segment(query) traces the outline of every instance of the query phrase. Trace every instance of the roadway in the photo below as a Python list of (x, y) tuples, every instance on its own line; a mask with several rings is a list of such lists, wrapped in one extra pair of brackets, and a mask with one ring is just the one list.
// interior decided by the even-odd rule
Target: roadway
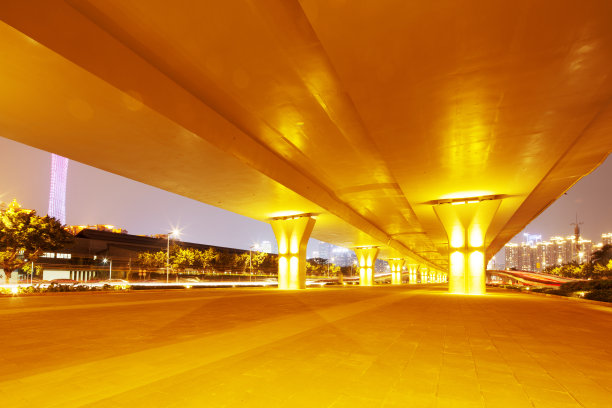
[(592, 304), (493, 289), (485, 296), (448, 295), (444, 286), (406, 285), (397, 287), (332, 287), (293, 292), (261, 288), (53, 294), (42, 296), (0, 298), (0, 402), (10, 407), (190, 407), (516, 407), (609, 407), (612, 400), (612, 308)]

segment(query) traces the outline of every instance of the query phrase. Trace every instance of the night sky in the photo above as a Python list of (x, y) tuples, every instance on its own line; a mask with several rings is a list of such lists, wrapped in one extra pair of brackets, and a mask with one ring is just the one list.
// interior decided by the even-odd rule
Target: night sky
[[(129, 233), (150, 235), (166, 233), (176, 226), (182, 230), (181, 240), (192, 242), (247, 249), (255, 243), (267, 240), (274, 242), (272, 230), (268, 224), (248, 218), (103, 171), (71, 160), (68, 171), (66, 222), (71, 225), (96, 224), (110, 224), (127, 229)], [(578, 212), (583, 237), (598, 243), (603, 232), (612, 232), (612, 159), (608, 158), (600, 167), (584, 178), (523, 230), (532, 234), (542, 234), (543, 240), (555, 235), (566, 236), (574, 233), (572, 224)], [(40, 214), (46, 214), (48, 209), (49, 184), (51, 155), (46, 152), (0, 137), (0, 149), (2, 156), (0, 163), (0, 201), (10, 202), (14, 197), (26, 208), (33, 208)], [(317, 240), (311, 240), (308, 253), (317, 249), (313, 244)], [(522, 233), (513, 238), (513, 242), (521, 242)], [(497, 262), (502, 261), (503, 257), (497, 256)]]

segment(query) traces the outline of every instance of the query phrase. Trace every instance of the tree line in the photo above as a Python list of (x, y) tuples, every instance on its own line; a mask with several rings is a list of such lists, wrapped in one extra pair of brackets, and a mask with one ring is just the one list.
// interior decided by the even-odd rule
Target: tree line
[(612, 245), (607, 244), (598, 250), (592, 253), (590, 262), (580, 264), (573, 262), (559, 266), (551, 266), (545, 269), (545, 272), (548, 273), (564, 277), (579, 279), (612, 279)]
[[(6, 283), (10, 280), (12, 273), (20, 269), (27, 273), (31, 273), (31, 264), (36, 263), (45, 252), (61, 250), (75, 241), (75, 237), (54, 217), (37, 215), (36, 211), (22, 208), (14, 199), (10, 204), (0, 207), (0, 265), (3, 269)], [(142, 252), (138, 254), (136, 263), (142, 275), (149, 276), (154, 272), (160, 272), (167, 267), (173, 273), (194, 273), (221, 272), (228, 270), (245, 272), (276, 274), (278, 267), (278, 255), (261, 252), (236, 252), (222, 251), (212, 248), (201, 250), (174, 244), (170, 249), (169, 258), (166, 250)], [(312, 258), (307, 261), (307, 276), (325, 276), (348, 275), (352, 272), (350, 267), (340, 267), (323, 258)], [(37, 270), (41, 271), (42, 266), (36, 265)]]
[(235, 271), (259, 273), (263, 272), (276, 273), (278, 262), (278, 255), (261, 252), (255, 252), (231, 253), (210, 248), (206, 250), (201, 250), (176, 244), (170, 247), (169, 253), (163, 250), (142, 252), (138, 254), (136, 262), (142, 274), (150, 276), (152, 272), (158, 272), (167, 266), (172, 273), (192, 273), (196, 274), (229, 270)]
[[(203, 250), (177, 245), (172, 245), (169, 252), (164, 250), (142, 252), (138, 254), (136, 264), (140, 271), (140, 276), (150, 278), (152, 273), (162, 273), (168, 265), (169, 272), (173, 274), (202, 274), (229, 271), (236, 272), (260, 274), (276, 274), (278, 269), (278, 255), (261, 252), (252, 252), (232, 253), (218, 250), (211, 248)], [(336, 276), (340, 274), (349, 275), (350, 267), (343, 268), (330, 263), (326, 258), (313, 258), (306, 261), (307, 276)]]

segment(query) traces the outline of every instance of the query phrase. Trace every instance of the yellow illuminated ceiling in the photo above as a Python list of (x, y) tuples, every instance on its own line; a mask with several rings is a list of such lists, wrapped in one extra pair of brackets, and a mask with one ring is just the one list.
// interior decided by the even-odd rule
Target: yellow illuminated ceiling
[(299, 1), (289, 0), (198, 2), (191, 1), (49, 0), (29, 1), (7, 0), (0, 9), (0, 53), (0, 135), (256, 219), (299, 213), (319, 213), (313, 237), (344, 246), (380, 245), (384, 256), (405, 256), (433, 267), (447, 268), (448, 238), (432, 207), (431, 201), (482, 196), (503, 196), (486, 238), (489, 257), (576, 181), (603, 161), (612, 148), (612, 24), (612, 2), (605, 0), (475, 1)]

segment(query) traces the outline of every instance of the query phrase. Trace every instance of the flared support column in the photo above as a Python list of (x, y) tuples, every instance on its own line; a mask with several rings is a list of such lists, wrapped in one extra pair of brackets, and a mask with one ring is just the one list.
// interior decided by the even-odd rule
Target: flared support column
[(278, 288), (282, 290), (299, 289), (304, 289), (306, 286), (306, 252), (308, 240), (315, 224), (315, 218), (309, 214), (296, 216), (275, 218), (269, 221), (276, 237), (279, 251), (278, 268)]
[(448, 234), (450, 259), (449, 292), (460, 294), (482, 294), (486, 293), (485, 278), (485, 252), (486, 232), (500, 204), (498, 199), (489, 199), (485, 201), (471, 200), (436, 205), (433, 208)]
[(398, 285), (402, 283), (402, 270), (404, 262), (404, 260), (402, 259), (390, 259), (389, 258), (388, 263), (391, 269), (391, 283), (395, 285)]
[(379, 251), (379, 247), (360, 247), (358, 248), (353, 248), (356, 254), (359, 267), (360, 286), (374, 286), (374, 268), (376, 259)]
[(429, 283), (429, 268), (425, 266), (421, 266), (419, 269), (420, 273), (420, 280), (422, 284)]
[(409, 280), (409, 284), (416, 284), (417, 282), (417, 275), (419, 266), (416, 264), (410, 264), (409, 266), (408, 264)]

